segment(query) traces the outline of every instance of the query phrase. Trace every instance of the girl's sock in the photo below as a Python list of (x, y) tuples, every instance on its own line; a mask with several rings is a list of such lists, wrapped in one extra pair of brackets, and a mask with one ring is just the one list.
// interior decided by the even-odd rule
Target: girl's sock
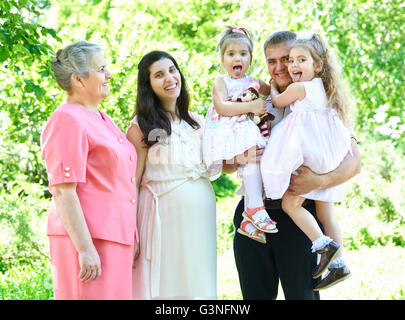
[(344, 268), (346, 265), (345, 261), (343, 257), (336, 257), (331, 263), (329, 267), (330, 268)]
[[(259, 207), (264, 206), (262, 194), (262, 185), (260, 169), (260, 165), (257, 163), (250, 163), (245, 165), (243, 169), (243, 181), (246, 192), (246, 199), (247, 201), (246, 206), (251, 209)], [(257, 213), (257, 217), (268, 217), (267, 211), (263, 210), (259, 210), (255, 215), (255, 217)]]
[(311, 246), (312, 252), (315, 252), (321, 249), (322, 249), (331, 242), (333, 241), (330, 237), (323, 235), (317, 239), (316, 240), (312, 242), (312, 248)]
[[(243, 230), (250, 234), (253, 234), (259, 230), (250, 222), (246, 224), (244, 229), (246, 230)], [(243, 222), (248, 221), (246, 218), (243, 218), (243, 220), (241, 223), (241, 226)]]

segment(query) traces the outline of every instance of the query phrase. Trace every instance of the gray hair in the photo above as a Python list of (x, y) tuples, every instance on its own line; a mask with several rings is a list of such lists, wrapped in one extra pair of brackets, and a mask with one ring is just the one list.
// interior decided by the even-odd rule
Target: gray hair
[(92, 68), (92, 59), (95, 53), (101, 51), (101, 46), (85, 41), (80, 41), (70, 45), (63, 49), (59, 49), (56, 54), (56, 58), (52, 60), (51, 70), (52, 70), (59, 86), (66, 91), (70, 91), (71, 87), (71, 76), (76, 73), (82, 77), (88, 77)]
[(263, 50), (266, 51), (267, 47), (276, 45), (296, 40), (297, 36), (294, 32), (288, 31), (280, 31), (274, 33), (268, 37), (263, 46)]

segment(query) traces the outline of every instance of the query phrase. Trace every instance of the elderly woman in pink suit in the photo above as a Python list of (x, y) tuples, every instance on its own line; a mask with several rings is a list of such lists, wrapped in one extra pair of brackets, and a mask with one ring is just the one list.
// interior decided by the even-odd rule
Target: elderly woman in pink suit
[(138, 247), (138, 238), (136, 224), (137, 195), (136, 180), (137, 153), (134, 147), (109, 116), (98, 108), (99, 103), (110, 94), (108, 83), (111, 76), (102, 52), (100, 46), (84, 41), (73, 44), (57, 52), (56, 58), (52, 62), (52, 70), (59, 86), (67, 92), (66, 102), (59, 106), (49, 118), (41, 136), (41, 147), (47, 170), (50, 191), (53, 197), (49, 215), (47, 231), (49, 238), (51, 259), (54, 276), (54, 287), (55, 299), (132, 299), (132, 268), (134, 255)]

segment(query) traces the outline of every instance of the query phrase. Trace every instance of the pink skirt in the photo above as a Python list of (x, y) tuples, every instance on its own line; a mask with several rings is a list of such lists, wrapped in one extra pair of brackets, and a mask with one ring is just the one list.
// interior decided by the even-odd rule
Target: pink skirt
[(109, 241), (97, 239), (92, 239), (100, 258), (101, 264), (101, 275), (96, 281), (85, 282), (81, 281), (78, 276), (80, 271), (77, 252), (68, 236), (49, 236), (51, 262), (52, 264), (54, 284), (54, 294), (55, 300), (128, 300), (132, 299), (132, 274), (133, 252), (133, 246), (126, 245)]

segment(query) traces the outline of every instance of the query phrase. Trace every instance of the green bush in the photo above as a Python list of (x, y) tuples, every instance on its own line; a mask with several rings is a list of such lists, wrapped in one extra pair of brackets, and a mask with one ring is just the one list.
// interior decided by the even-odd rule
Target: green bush
[(221, 174), (221, 176), (217, 179), (212, 182), (212, 185), (215, 192), (216, 198), (222, 198), (232, 196), (234, 195), (238, 186), (238, 185), (230, 176), (225, 174)]
[(349, 249), (356, 249), (362, 245), (370, 246), (391, 244), (395, 246), (405, 247), (405, 200), (403, 196), (405, 192), (405, 182), (403, 178), (405, 170), (405, 156), (395, 146), (392, 140), (381, 140), (377, 136), (369, 134), (363, 134), (359, 136), (362, 159), (362, 169), (360, 174), (347, 184), (344, 205), (351, 214), (346, 220), (358, 226), (355, 234), (346, 234), (345, 239), (345, 246)]
[(46, 219), (49, 206), (49, 200), (43, 198), (45, 188), (37, 184), (25, 182), (20, 175), (18, 180), (8, 184), (8, 190), (0, 190), (0, 272), (5, 272), (14, 266), (21, 265), (25, 265), (29, 266), (39, 259), (48, 258), (48, 246), (46, 236)]
[(53, 299), (53, 287), (52, 272), (47, 260), (43, 260), (33, 265), (17, 265), (8, 270), (4, 274), (0, 273), (0, 300), (48, 300)]

